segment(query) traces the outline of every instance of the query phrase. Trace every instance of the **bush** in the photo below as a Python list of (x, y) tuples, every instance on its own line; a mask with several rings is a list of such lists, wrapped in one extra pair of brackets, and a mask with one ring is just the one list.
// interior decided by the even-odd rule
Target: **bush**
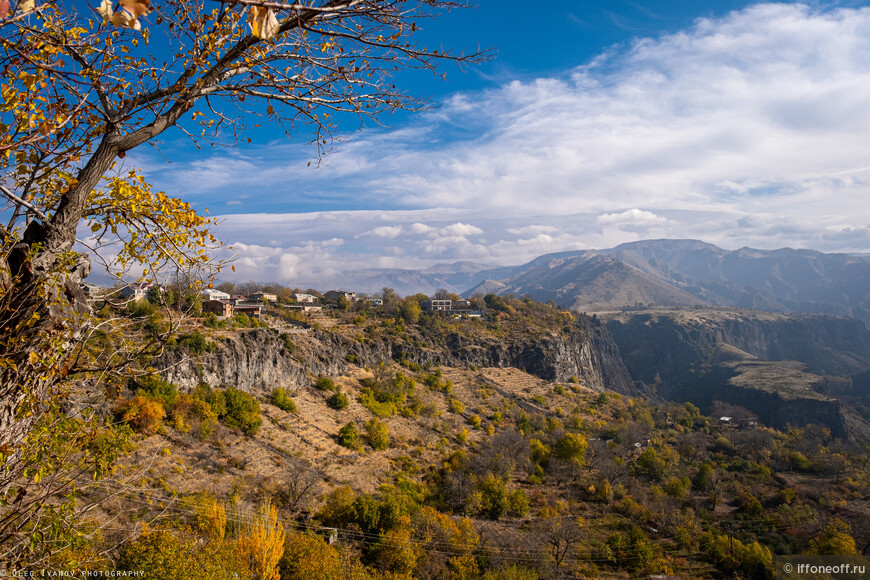
[(357, 450), (361, 447), (359, 440), (359, 431), (353, 423), (349, 423), (340, 429), (337, 439), (339, 445), (352, 449)]
[(199, 355), (205, 352), (212, 350), (213, 346), (209, 344), (203, 335), (198, 330), (178, 336), (177, 345), (188, 349), (193, 355)]
[(283, 343), (283, 347), (287, 354), (292, 354), (296, 350), (296, 346), (293, 342), (290, 334), (286, 333), (282, 333), (280, 337)]
[(156, 432), (166, 414), (161, 400), (144, 396), (138, 395), (132, 398), (122, 401), (117, 404), (114, 410), (117, 419), (129, 423), (136, 430), (145, 434), (150, 435)]
[(373, 418), (365, 424), (366, 433), (369, 444), (376, 450), (384, 450), (390, 447), (390, 439), (387, 426), (377, 419)]
[(222, 418), (227, 426), (237, 428), (247, 435), (254, 435), (258, 430), (262, 422), (261, 413), (259, 403), (253, 396), (248, 393), (239, 390), (231, 386), (223, 392), (226, 404), (226, 411)]
[(566, 433), (563, 437), (558, 440), (553, 450), (555, 457), (563, 460), (581, 465), (585, 462), (585, 458), (588, 446), (588, 443), (583, 435), (579, 434)]
[(477, 481), (475, 487), (479, 494), (480, 504), (479, 509), (482, 515), (492, 520), (497, 520), (508, 510), (508, 500), (505, 481), (489, 472), (485, 477)]
[(172, 410), (173, 427), (179, 431), (186, 433), (193, 430), (202, 440), (214, 431), (217, 418), (210, 405), (205, 401), (188, 394), (180, 394)]
[(327, 405), (331, 408), (336, 410), (340, 410), (344, 409), (348, 407), (349, 403), (348, 397), (338, 389), (332, 396), (327, 399)]
[(294, 401), (287, 393), (286, 389), (282, 388), (274, 388), (271, 394), (270, 403), (284, 411), (288, 412), (295, 413), (297, 409)]
[(161, 400), (164, 407), (171, 407), (174, 403), (177, 396), (177, 388), (173, 384), (168, 382), (157, 376), (150, 375), (131, 380), (128, 385), (129, 389), (138, 395)]
[(525, 492), (521, 488), (517, 488), (509, 493), (507, 497), (507, 511), (509, 515), (517, 517), (523, 517), (527, 515), (529, 511), (529, 500)]
[(315, 387), (320, 390), (327, 391), (335, 391), (336, 387), (334, 381), (330, 377), (324, 376), (320, 376), (315, 383)]
[(358, 399), (360, 403), (378, 417), (389, 417), (396, 413), (396, 405), (392, 402), (381, 402), (377, 401), (371, 390), (367, 388), (362, 391)]

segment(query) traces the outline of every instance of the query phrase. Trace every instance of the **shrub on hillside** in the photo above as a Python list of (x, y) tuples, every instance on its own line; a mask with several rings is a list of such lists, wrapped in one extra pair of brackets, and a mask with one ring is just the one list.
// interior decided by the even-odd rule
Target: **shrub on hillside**
[(349, 400), (347, 396), (339, 389), (330, 397), (326, 401), (328, 406), (333, 409), (337, 410), (341, 410), (347, 408), (349, 404)]
[(118, 420), (129, 423), (134, 429), (147, 435), (151, 435), (157, 431), (166, 413), (161, 400), (140, 395), (121, 401), (114, 407), (114, 412)]
[(377, 419), (373, 418), (365, 424), (366, 433), (369, 444), (376, 450), (383, 450), (389, 448), (390, 444), (390, 439), (387, 426), (382, 422)]
[(337, 439), (338, 440), (338, 444), (351, 449), (358, 450), (361, 446), (359, 440), (359, 431), (353, 423), (349, 423), (340, 429)]
[(330, 377), (324, 376), (319, 376), (315, 384), (316, 388), (320, 390), (327, 391), (335, 391), (336, 387), (334, 381)]
[(278, 387), (280, 388), (274, 388), (271, 394), (270, 401), (273, 405), (284, 411), (294, 413), (296, 412), (296, 406), (294, 401), (287, 393), (286, 389)]
[(262, 422), (260, 406), (258, 401), (250, 394), (239, 390), (231, 386), (223, 392), (226, 404), (226, 412), (221, 418), (227, 426), (237, 428), (247, 435), (254, 435), (258, 430)]
[(128, 388), (137, 395), (158, 399), (161, 401), (164, 407), (169, 407), (174, 404), (177, 394), (177, 388), (171, 383), (157, 376), (151, 375), (129, 380)]

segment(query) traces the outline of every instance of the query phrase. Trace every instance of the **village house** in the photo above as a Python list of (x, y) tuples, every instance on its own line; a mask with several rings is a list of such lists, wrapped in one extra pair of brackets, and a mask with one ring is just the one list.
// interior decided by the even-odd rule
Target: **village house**
[(463, 299), (456, 300), (444, 299), (434, 299), (421, 302), (422, 311), (441, 313), (455, 317), (459, 317), (466, 316), (474, 318), (478, 318), (483, 316), (483, 310), (473, 310), (470, 301)]
[(260, 319), (263, 311), (263, 304), (260, 302), (254, 302), (248, 301), (246, 302), (238, 302), (233, 307), (234, 314), (245, 314), (252, 318)]
[(126, 300), (138, 301), (147, 299), (150, 290), (155, 287), (153, 284), (145, 283), (133, 283), (125, 286), (120, 289), (121, 297)]
[(356, 293), (352, 292), (348, 292), (340, 290), (332, 290), (324, 293), (324, 299), (332, 301), (339, 301), (342, 297), (354, 302), (356, 299)]
[(228, 293), (217, 290), (211, 288), (207, 288), (202, 290), (201, 295), (207, 300), (229, 300), (230, 296)]
[(258, 292), (252, 294), (248, 296), (249, 300), (254, 301), (266, 302), (264, 301), (272, 302), (277, 302), (277, 295), (270, 293), (262, 292)]
[(211, 313), (223, 317), (232, 317), (234, 314), (234, 306), (230, 301), (222, 300), (210, 300), (203, 303), (202, 308), (203, 313)]
[(426, 300), (421, 302), (421, 306), (422, 310), (427, 311), (449, 311), (453, 309), (452, 300), (448, 299), (435, 299), (431, 300)]
[(305, 293), (297, 293), (292, 296), (296, 303), (301, 304), (308, 304), (317, 302), (317, 298), (313, 295)]

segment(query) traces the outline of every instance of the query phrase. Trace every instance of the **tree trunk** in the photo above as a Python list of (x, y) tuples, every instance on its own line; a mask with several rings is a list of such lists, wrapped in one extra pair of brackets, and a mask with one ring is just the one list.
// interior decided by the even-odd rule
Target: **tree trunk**
[(83, 216), (88, 195), (98, 184), (118, 153), (112, 135), (105, 135), (96, 151), (79, 173), (77, 187), (63, 194), (57, 210), (47, 223), (33, 221), (27, 226), (18, 242), (11, 245), (0, 273), (0, 449), (13, 447), (23, 440), (37, 416), (42, 405), (56, 395), (55, 388), (70, 374), (69, 358), (82, 339), (89, 320), (90, 308), (80, 285), (91, 269), (89, 257), (72, 252), (77, 227)]

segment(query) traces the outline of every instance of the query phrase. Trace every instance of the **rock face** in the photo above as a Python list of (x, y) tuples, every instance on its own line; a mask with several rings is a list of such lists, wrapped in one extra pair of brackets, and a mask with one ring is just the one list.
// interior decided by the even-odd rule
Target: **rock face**
[(631, 376), (622, 361), (618, 349), (606, 329), (594, 323), (578, 327), (566, 337), (510, 337), (502, 341), (476, 339), (457, 333), (447, 334), (442, 342), (422, 345), (398, 335), (356, 341), (339, 333), (321, 330), (292, 335), (289, 339), (295, 347), (292, 353), (285, 349), (285, 340), (274, 331), (260, 329), (228, 334), (214, 342), (211, 350), (195, 357), (182, 350), (168, 351), (159, 362), (166, 379), (183, 388), (191, 389), (202, 381), (212, 386), (233, 386), (246, 390), (269, 390), (275, 387), (298, 387), (310, 382), (312, 376), (345, 374), (349, 369), (351, 359), (361, 366), (375, 366), (379, 361), (400, 360), (446, 366), (515, 367), (547, 380), (564, 381), (575, 376), (590, 388), (636, 394)]
[(573, 332), (567, 337), (541, 337), (534, 339), (518, 339), (501, 342), (480, 342), (458, 334), (447, 336), (446, 348), (437, 350), (409, 350), (405, 344), (390, 344), (389, 348), (393, 359), (404, 359), (423, 364), (427, 362), (447, 366), (514, 367), (541, 378), (552, 381), (567, 381), (572, 377), (576, 377), (595, 390), (610, 390), (627, 394), (637, 394), (632, 379), (621, 358), (618, 349), (606, 329), (601, 327), (592, 327)]
[(702, 371), (718, 345), (727, 344), (762, 360), (795, 360), (807, 364), (811, 372), (851, 376), (870, 369), (870, 332), (862, 322), (850, 318), (822, 315), (790, 315), (753, 311), (689, 310), (662, 310), (621, 313), (610, 318), (607, 324), (634, 379), (652, 383), (656, 377), (672, 382), (688, 378), (689, 370)]
[(716, 400), (748, 408), (766, 424), (776, 427), (814, 423), (826, 426), (839, 436), (854, 435), (846, 426), (863, 422), (857, 418), (850, 418), (850, 409), (832, 395), (853, 376), (870, 369), (870, 331), (858, 320), (824, 315), (791, 315), (745, 311), (699, 310), (683, 310), (624, 313), (613, 316), (607, 324), (634, 379), (655, 388), (659, 395), (669, 399), (690, 401), (705, 408)]
[(160, 368), (165, 368), (164, 378), (184, 389), (190, 389), (203, 382), (215, 387), (233, 386), (248, 391), (278, 387), (295, 386), (305, 377), (304, 368), (285, 350), (283, 341), (276, 333), (263, 329), (237, 333), (215, 342), (211, 351), (195, 356), (183, 350), (168, 351), (159, 362)]
[(825, 378), (803, 372), (799, 362), (744, 361), (725, 364), (736, 374), (720, 387), (718, 394), (721, 399), (753, 411), (762, 423), (781, 429), (791, 425), (818, 424), (829, 428), (835, 437), (846, 438), (849, 434), (843, 405), (835, 398), (819, 393), (825, 382)]
[(424, 344), (401, 335), (387, 336), (362, 340), (347, 337), (337, 332), (318, 330), (289, 337), (295, 347), (292, 353), (287, 351), (283, 338), (273, 331), (261, 329), (229, 334), (215, 342), (211, 351), (195, 356), (180, 350), (168, 352), (159, 363), (166, 369), (165, 378), (183, 388), (192, 388), (202, 381), (212, 386), (234, 386), (246, 390), (269, 390), (275, 387), (297, 387), (309, 383), (311, 376), (345, 374), (350, 368), (349, 358), (361, 366), (375, 366), (379, 361), (399, 360), (444, 366), (515, 367), (547, 380), (566, 381), (571, 377), (577, 377), (590, 388), (636, 395), (634, 384), (608, 331), (599, 325), (589, 323), (578, 327), (567, 336), (509, 337), (500, 341), (470, 337), (459, 333), (446, 334), (441, 341)]

